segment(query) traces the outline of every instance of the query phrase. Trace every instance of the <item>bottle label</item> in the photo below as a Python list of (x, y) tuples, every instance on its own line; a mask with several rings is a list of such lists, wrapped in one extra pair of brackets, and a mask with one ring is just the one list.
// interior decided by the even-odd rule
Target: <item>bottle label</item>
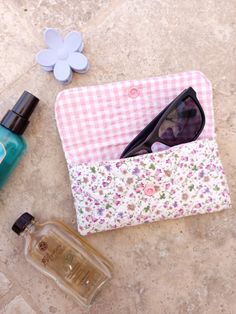
[(71, 286), (71, 289), (75, 290), (78, 294), (84, 298), (90, 296), (96, 289), (106, 278), (104, 274), (94, 265), (88, 260), (74, 247), (61, 238), (58, 234), (50, 231), (47, 235), (42, 237), (39, 241), (35, 247), (34, 258), (42, 263), (44, 267), (49, 272)]
[(4, 159), (6, 155), (6, 150), (3, 144), (0, 142), (0, 165)]

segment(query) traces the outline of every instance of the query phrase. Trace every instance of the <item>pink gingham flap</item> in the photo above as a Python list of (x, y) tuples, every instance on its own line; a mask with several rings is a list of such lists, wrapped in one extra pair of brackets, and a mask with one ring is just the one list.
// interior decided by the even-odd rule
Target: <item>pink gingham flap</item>
[(176, 74), (139, 80), (133, 80), (111, 83), (102, 85), (81, 87), (65, 90), (59, 93), (56, 101), (55, 112), (57, 124), (66, 159), (69, 164), (118, 159), (120, 155), (127, 145), (155, 116), (179, 94), (185, 89), (191, 86), (196, 90), (198, 98), (204, 110), (206, 118), (206, 126), (198, 139), (214, 138), (214, 121), (212, 99), (212, 89), (210, 81), (199, 71), (191, 71)]
[(205, 139), (173, 147), (165, 151), (119, 160), (74, 164), (69, 165), (71, 184), (77, 216), (78, 230), (83, 235), (90, 233), (166, 219), (172, 219), (190, 215), (201, 214), (219, 211), (230, 206), (230, 200), (228, 188), (222, 165), (218, 155), (218, 149), (215, 139)]

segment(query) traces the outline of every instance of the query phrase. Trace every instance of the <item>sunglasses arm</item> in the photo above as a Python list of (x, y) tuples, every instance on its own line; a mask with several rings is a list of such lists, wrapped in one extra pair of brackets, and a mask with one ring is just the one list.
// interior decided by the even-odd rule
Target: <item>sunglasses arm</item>
[[(145, 143), (141, 143), (141, 144), (135, 147), (122, 156), (122, 158), (126, 158), (133, 157), (144, 154), (151, 153), (152, 153), (151, 146), (147, 145), (147, 144), (146, 140)], [(142, 152), (144, 153), (139, 153)]]

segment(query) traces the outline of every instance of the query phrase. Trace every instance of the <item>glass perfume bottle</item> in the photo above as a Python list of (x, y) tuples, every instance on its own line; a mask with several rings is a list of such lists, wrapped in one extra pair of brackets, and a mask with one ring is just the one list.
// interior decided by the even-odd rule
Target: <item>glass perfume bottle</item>
[(39, 99), (30, 93), (26, 91), (24, 92), (15, 105), (12, 109), (7, 112), (0, 122), (0, 188), (2, 188), (13, 171), (18, 164), (22, 156), (25, 151), (27, 146), (25, 141), (21, 135), (23, 134), (29, 123), (29, 119), (39, 101)]
[(58, 285), (66, 292), (72, 295), (77, 301), (86, 306), (90, 306), (98, 293), (101, 289), (111, 278), (111, 272), (112, 268), (110, 262), (84, 240), (79, 234), (63, 223), (58, 221), (51, 221), (41, 224), (35, 221), (34, 217), (28, 213), (25, 213), (17, 219), (12, 228), (18, 235), (23, 234), (25, 239), (25, 256), (27, 261), (47, 276), (55, 280)]

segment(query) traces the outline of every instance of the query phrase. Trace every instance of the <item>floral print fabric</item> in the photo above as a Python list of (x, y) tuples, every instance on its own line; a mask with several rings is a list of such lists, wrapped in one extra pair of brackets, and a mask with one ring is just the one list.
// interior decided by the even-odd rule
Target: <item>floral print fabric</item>
[(78, 227), (79, 232), (84, 235), (90, 233), (165, 219), (171, 219), (185, 216), (219, 211), (230, 206), (230, 200), (228, 188), (222, 165), (219, 158), (217, 145), (215, 139), (205, 139), (173, 147), (165, 151), (125, 159), (81, 164), (68, 164), (72, 188), (77, 215)]

